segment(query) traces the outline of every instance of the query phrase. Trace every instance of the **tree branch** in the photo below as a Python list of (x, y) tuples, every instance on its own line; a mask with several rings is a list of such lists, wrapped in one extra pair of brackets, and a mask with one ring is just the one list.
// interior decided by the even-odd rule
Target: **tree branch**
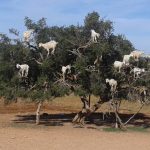
[(31, 60), (34, 60), (37, 64), (42, 65), (44, 63), (40, 62), (34, 58)]
[(139, 113), (142, 108), (143, 108), (144, 104), (142, 104), (138, 111), (133, 115), (123, 124), (124, 126), (128, 124), (130, 121), (132, 119)]

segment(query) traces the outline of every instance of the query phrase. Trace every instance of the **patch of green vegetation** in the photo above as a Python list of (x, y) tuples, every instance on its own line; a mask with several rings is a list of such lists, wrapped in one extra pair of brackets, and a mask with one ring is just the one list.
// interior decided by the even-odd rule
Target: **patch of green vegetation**
[(107, 127), (109, 128), (103, 128), (103, 131), (110, 132), (120, 132), (124, 131), (119, 128)]
[(128, 132), (129, 131), (140, 132), (149, 132), (148, 128), (140, 127), (127, 127)]
[(150, 133), (150, 129), (149, 128), (139, 127), (130, 127), (124, 128), (127, 130), (123, 130), (119, 128), (107, 127), (109, 128), (103, 128), (103, 131), (110, 132), (120, 132), (125, 131), (123, 132), (128, 131), (126, 132), (130, 131), (128, 132), (132, 131), (131, 132), (133, 131), (134, 132), (142, 132), (147, 133), (145, 132)]

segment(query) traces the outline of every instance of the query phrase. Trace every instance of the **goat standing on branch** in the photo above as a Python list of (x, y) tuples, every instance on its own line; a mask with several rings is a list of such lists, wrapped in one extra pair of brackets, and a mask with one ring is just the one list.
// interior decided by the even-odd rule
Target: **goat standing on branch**
[(92, 42), (97, 42), (97, 38), (101, 37), (100, 36), (100, 34), (96, 32), (94, 31), (96, 30), (91, 29), (91, 38)]
[(34, 31), (35, 30), (31, 29), (27, 31), (26, 30), (23, 34), (23, 37), (25, 42), (29, 42), (31, 35)]
[(29, 66), (26, 64), (21, 64), (23, 65), (17, 64), (16, 63), (16, 68), (20, 69), (19, 70), (19, 75), (22, 77), (27, 77), (28, 76)]
[[(71, 50), (67, 50), (70, 52), (75, 55), (79, 57), (82, 57), (82, 54), (83, 50), (87, 49), (89, 47), (94, 43), (97, 43), (97, 38), (99, 38), (100, 34), (95, 32), (92, 28), (91, 33), (91, 38), (88, 42), (83, 45), (79, 45), (79, 47), (75, 49)], [(75, 46), (76, 44), (73, 42), (69, 40), (66, 41), (68, 41), (73, 45)]]
[(127, 55), (124, 55), (123, 60), (123, 61), (125, 65), (129, 65), (130, 58), (134, 56), (131, 54)]
[(111, 88), (111, 92), (115, 92), (117, 88), (117, 81), (113, 79), (106, 79), (106, 83), (109, 83), (109, 85)]
[(114, 68), (119, 69), (119, 74), (121, 72), (121, 68), (124, 66), (124, 62), (119, 61), (115, 61), (114, 64)]
[(51, 53), (53, 56), (55, 51), (56, 45), (59, 43), (53, 40), (52, 40), (46, 43), (39, 43), (39, 47), (42, 47), (47, 50), (47, 56), (48, 58), (50, 51), (49, 53), (50, 49), (52, 49)]
[(143, 67), (142, 69), (137, 67), (134, 67), (133, 70), (130, 71), (134, 73), (134, 78), (138, 78), (140, 74), (144, 73), (145, 71), (145, 69)]
[(63, 81), (65, 81), (65, 75), (69, 73), (71, 73), (71, 65), (66, 65), (68, 66), (62, 66), (62, 71), (61, 69), (63, 77)]
[(139, 59), (142, 55), (143, 54), (145, 53), (141, 51), (134, 51), (132, 52), (131, 53), (131, 54), (136, 61), (139, 61)]

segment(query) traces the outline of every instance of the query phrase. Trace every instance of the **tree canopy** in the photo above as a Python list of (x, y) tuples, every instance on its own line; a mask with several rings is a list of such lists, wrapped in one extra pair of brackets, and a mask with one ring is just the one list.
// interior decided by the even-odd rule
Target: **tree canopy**
[[(122, 61), (124, 55), (130, 53), (135, 49), (130, 41), (126, 39), (124, 35), (115, 35), (112, 21), (103, 19), (97, 12), (93, 12), (86, 15), (83, 25), (57, 26), (48, 26), (45, 18), (42, 18), (36, 22), (25, 16), (24, 22), (27, 30), (33, 29), (33, 33), (29, 42), (24, 42), (22, 38), (19, 38), (20, 34), (17, 29), (10, 29), (10, 33), (14, 34), (14, 38), (10, 39), (6, 34), (0, 34), (0, 95), (4, 97), (9, 102), (15, 100), (19, 97), (25, 98), (29, 98), (33, 101), (42, 102), (46, 100), (49, 100), (72, 93), (82, 97), (86, 97), (92, 94), (101, 98), (102, 101), (109, 101), (112, 97), (110, 89), (105, 82), (106, 78), (112, 78), (118, 80), (118, 85), (117, 94), (114, 95), (118, 99), (124, 98), (133, 100), (136, 92), (135, 88), (144, 87), (150, 88), (150, 77), (148, 73), (136, 81), (131, 73), (133, 66), (142, 67), (149, 71), (150, 65), (149, 60), (141, 60), (138, 62), (131, 60), (132, 66), (124, 68), (122, 72), (118, 73), (113, 66), (114, 61)], [(55, 53), (56, 54), (47, 56), (46, 49), (39, 47), (39, 43), (45, 43), (51, 40), (54, 40), (58, 42)], [(29, 73), (27, 78), (20, 78), (18, 75), (18, 71), (15, 64), (29, 64)], [(67, 65), (71, 65), (71, 72), (66, 75), (65, 83), (62, 79), (61, 67)], [(91, 42), (91, 28), (100, 34), (97, 42)]]

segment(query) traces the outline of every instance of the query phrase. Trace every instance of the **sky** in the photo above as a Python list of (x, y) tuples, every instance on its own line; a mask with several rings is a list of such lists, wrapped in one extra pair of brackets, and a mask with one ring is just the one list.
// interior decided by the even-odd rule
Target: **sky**
[(143, 51), (148, 54), (150, 54), (150, 0), (0, 0), (0, 33), (4, 33), (8, 34), (9, 28), (14, 28), (18, 29), (21, 33), (25, 30), (24, 21), (25, 16), (28, 16), (31, 20), (37, 21), (43, 17), (47, 19), (47, 24), (51, 26), (55, 25), (62, 26), (67, 26), (72, 24), (76, 25), (78, 24), (82, 25), (85, 17), (89, 13), (95, 11), (99, 13), (101, 18), (107, 19), (111, 20), (114, 24), (115, 34), (123, 34), (126, 38), (132, 42), (135, 48)]

